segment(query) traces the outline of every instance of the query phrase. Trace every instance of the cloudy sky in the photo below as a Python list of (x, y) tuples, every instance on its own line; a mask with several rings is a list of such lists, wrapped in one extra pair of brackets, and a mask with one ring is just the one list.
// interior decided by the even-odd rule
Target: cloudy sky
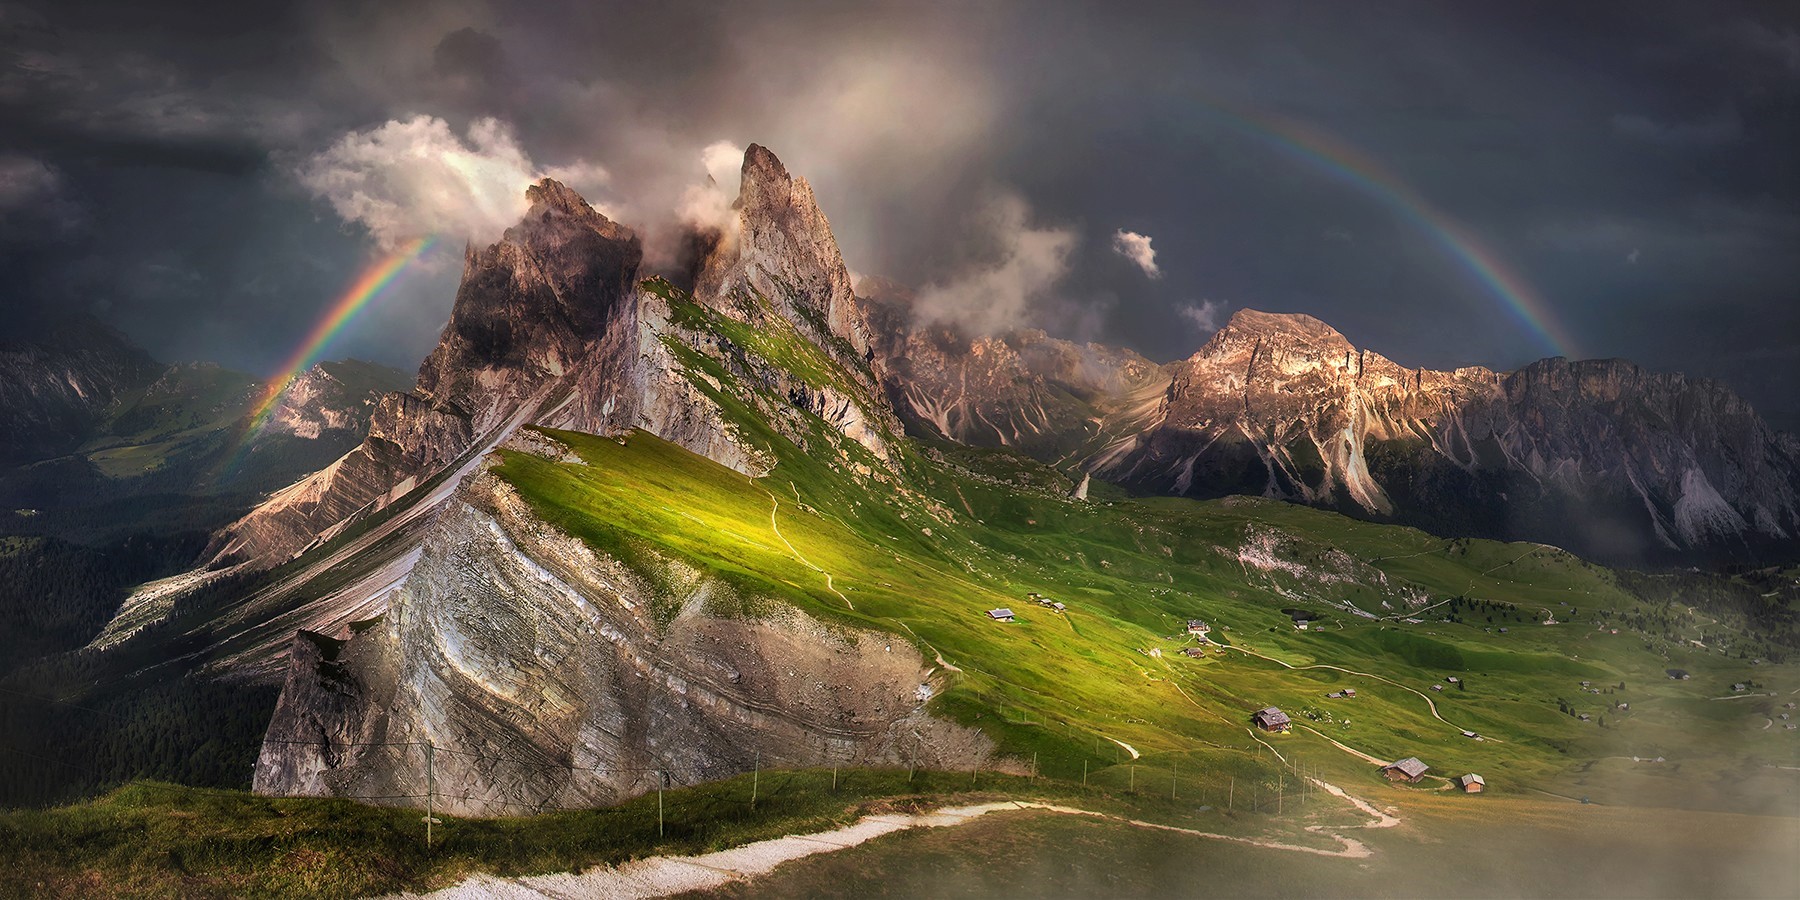
[(759, 141), (813, 182), (853, 269), (920, 286), (930, 309), (978, 329), (1037, 324), (1059, 335), (1124, 343), (1160, 360), (1187, 355), (1235, 308), (1309, 312), (1406, 365), (1512, 367), (1545, 355), (1610, 356), (1726, 380), (1784, 428), (1800, 427), (1800, 7), (1787, 3), (1294, 3), (1138, 5), (993, 2), (946, 5), (539, 3), (135, 3), (0, 3), (0, 309), (15, 330), (44, 310), (90, 309), (168, 360), (205, 358), (266, 375), (358, 271), (393, 247), (430, 232), (442, 238), (331, 349), (411, 368), (435, 339), (451, 300), (464, 241), (491, 241), (518, 210), (524, 182), (551, 173), (657, 243), (681, 220), (718, 212), (708, 173), (728, 182), (738, 148)]

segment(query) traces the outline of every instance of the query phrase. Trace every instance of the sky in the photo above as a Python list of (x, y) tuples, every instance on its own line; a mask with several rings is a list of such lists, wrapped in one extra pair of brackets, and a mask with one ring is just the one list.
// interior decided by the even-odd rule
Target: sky
[(1800, 7), (1790, 3), (962, 3), (956, 4), (484, 2), (0, 3), (0, 316), (21, 333), (47, 313), (89, 310), (166, 360), (209, 359), (267, 377), (363, 271), (415, 237), (439, 239), (325, 349), (413, 369), (448, 317), (465, 244), (491, 242), (522, 210), (525, 183), (557, 176), (643, 235), (654, 262), (683, 223), (723, 214), (742, 147), (762, 143), (813, 184), (852, 270), (917, 286), (926, 312), (984, 332), (1033, 325), (1060, 336), (1128, 345), (1159, 361), (1188, 356), (1237, 308), (1309, 313), (1406, 366), (1513, 368), (1543, 356), (1613, 357), (1727, 382), (1780, 428), (1800, 429)]

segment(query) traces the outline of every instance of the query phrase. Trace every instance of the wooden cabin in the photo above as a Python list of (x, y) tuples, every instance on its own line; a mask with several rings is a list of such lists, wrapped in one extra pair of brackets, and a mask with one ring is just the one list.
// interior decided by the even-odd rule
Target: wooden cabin
[(994, 621), (1009, 623), (1015, 621), (1015, 613), (1009, 608), (998, 608), (987, 611), (987, 616)]
[(1456, 784), (1464, 793), (1481, 793), (1485, 787), (1485, 781), (1481, 775), (1473, 773), (1469, 773), (1455, 779)]
[(1253, 716), (1253, 722), (1264, 731), (1273, 732), (1287, 732), (1291, 730), (1292, 723), (1288, 715), (1275, 707), (1271, 706), (1258, 711)]
[(1429, 767), (1416, 757), (1410, 757), (1385, 766), (1381, 770), (1385, 777), (1392, 782), (1400, 782), (1417, 783), (1422, 780)]

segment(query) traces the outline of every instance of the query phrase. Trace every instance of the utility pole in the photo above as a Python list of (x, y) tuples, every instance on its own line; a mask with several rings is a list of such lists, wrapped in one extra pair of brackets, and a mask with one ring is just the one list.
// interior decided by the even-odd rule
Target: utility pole
[(657, 785), (659, 839), (665, 835), (664, 820), (664, 801), (663, 792), (666, 779), (666, 773), (659, 771)]
[(1179, 762), (1176, 760), (1172, 769), (1171, 782), (1171, 800), (1176, 801)]
[(1228, 811), (1234, 810), (1235, 778), (1234, 776), (1230, 778), (1228, 786)]
[(1082, 783), (1085, 788), (1088, 784), (1088, 777), (1089, 761), (1084, 758), (1083, 765), (1083, 770)]
[(1135, 764), (1129, 767), (1130, 771), (1130, 775), (1128, 791), (1135, 792)]
[(428, 740), (424, 745), (426, 769), (426, 784), (427, 814), (424, 818), (424, 822), (427, 826), (426, 841), (426, 848), (430, 848), (432, 841), (432, 827), (439, 822), (434, 815), (434, 806), (433, 802), (435, 789), (434, 776), (434, 747)]
[(760, 768), (760, 750), (758, 749), (755, 754), (753, 766), (753, 790), (750, 805), (753, 810), (757, 797), (759, 784)]

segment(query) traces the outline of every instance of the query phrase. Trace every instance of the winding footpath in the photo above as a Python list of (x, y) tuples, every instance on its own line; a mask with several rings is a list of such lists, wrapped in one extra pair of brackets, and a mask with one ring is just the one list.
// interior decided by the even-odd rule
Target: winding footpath
[[(1336, 847), (1316, 847), (1279, 841), (1223, 834), (1112, 815), (1079, 808), (1029, 801), (1007, 801), (941, 809), (916, 815), (888, 814), (867, 815), (847, 826), (828, 831), (772, 839), (700, 855), (651, 857), (579, 872), (505, 878), (478, 874), (456, 885), (425, 896), (440, 900), (544, 900), (620, 900), (664, 897), (685, 892), (713, 890), (768, 874), (783, 863), (855, 847), (882, 836), (912, 829), (952, 827), (970, 822), (990, 813), (1028, 811), (1077, 816), (1140, 828), (1282, 851), (1349, 859), (1364, 859), (1374, 855), (1368, 844), (1336, 832), (1353, 828), (1390, 828), (1400, 820), (1326, 782), (1313, 780), (1319, 787), (1370, 817), (1366, 824), (1346, 827), (1308, 826), (1307, 832), (1334, 840)], [(403, 894), (400, 900), (416, 900), (419, 895)]]
[(777, 518), (780, 507), (780, 499), (772, 492), (758, 483), (757, 487), (767, 495), (772, 503), (770, 518), (771, 529), (776, 537), (788, 550), (794, 558), (808, 568), (824, 576), (826, 588), (841, 599), (849, 609), (854, 610), (854, 605), (847, 596), (835, 588), (832, 574), (824, 569), (814, 564), (789, 542), (780, 531)]

